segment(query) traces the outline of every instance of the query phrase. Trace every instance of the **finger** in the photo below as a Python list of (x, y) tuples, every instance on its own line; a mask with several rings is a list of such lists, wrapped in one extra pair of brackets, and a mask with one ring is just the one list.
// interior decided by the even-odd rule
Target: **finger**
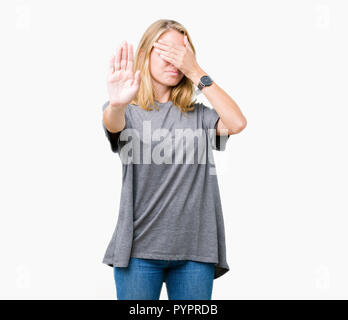
[(128, 71), (132, 71), (133, 73), (133, 48), (132, 44), (129, 44), (128, 49), (128, 54), (127, 69)]
[(109, 75), (112, 75), (115, 71), (115, 57), (116, 56), (112, 55), (109, 62)]
[(160, 57), (166, 61), (171, 62), (175, 67), (176, 65), (176, 60), (170, 57), (165, 55), (166, 54), (160, 54)]
[(153, 50), (159, 54), (159, 55), (163, 55), (169, 57), (173, 59), (175, 59), (176, 55), (174, 52), (171, 52), (164, 50), (156, 48)]
[(122, 46), (122, 51), (121, 66), (121, 70), (126, 70), (127, 64), (127, 53), (128, 55), (127, 51), (128, 51), (127, 49), (128, 45), (127, 47), (127, 42), (125, 41), (123, 41)]
[(121, 66), (121, 61), (122, 49), (122, 45), (118, 47), (116, 52), (115, 63), (115, 69), (114, 67), (115, 71), (116, 71), (120, 70)]
[(140, 70), (137, 70), (135, 73), (134, 79), (132, 83), (132, 85), (133, 85), (137, 88), (139, 88), (140, 82)]
[(154, 46), (156, 48), (162, 49), (170, 52), (180, 53), (182, 49), (183, 48), (179, 49), (178, 49), (170, 45), (169, 45), (162, 43), (155, 43)]

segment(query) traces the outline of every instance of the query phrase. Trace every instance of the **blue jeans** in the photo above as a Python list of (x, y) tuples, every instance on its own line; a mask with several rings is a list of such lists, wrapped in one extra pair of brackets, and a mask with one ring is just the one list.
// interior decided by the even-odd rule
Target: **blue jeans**
[(206, 300), (211, 300), (214, 276), (214, 263), (210, 263), (187, 260), (168, 260), (146, 259), (130, 257), (130, 259), (128, 267), (114, 267), (114, 278), (116, 286), (116, 294), (118, 300), (159, 300), (163, 282), (166, 283), (168, 298), (170, 300), (195, 300), (199, 299)]

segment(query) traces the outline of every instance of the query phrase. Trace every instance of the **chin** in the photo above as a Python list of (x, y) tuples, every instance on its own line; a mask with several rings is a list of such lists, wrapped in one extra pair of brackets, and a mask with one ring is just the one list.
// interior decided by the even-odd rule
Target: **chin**
[(183, 77), (175, 77), (177, 78), (168, 79), (164, 82), (168, 85), (173, 86), (177, 86), (175, 85), (179, 84)]

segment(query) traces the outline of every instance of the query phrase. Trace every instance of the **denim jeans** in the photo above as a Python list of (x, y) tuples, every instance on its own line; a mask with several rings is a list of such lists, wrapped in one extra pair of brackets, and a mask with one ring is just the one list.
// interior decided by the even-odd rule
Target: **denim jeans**
[(195, 300), (199, 299), (206, 300), (211, 300), (214, 276), (214, 263), (210, 263), (187, 260), (169, 260), (147, 259), (131, 257), (128, 267), (113, 267), (117, 299), (120, 300), (159, 300), (163, 282), (166, 283), (167, 292), (169, 300)]

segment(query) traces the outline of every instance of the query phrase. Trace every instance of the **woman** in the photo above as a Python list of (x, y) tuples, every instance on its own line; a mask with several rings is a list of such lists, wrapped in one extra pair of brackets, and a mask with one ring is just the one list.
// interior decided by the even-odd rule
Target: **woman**
[[(172, 20), (158, 20), (145, 31), (137, 50), (134, 63), (132, 45), (124, 41), (110, 61), (110, 69), (107, 82), (109, 100), (103, 106), (103, 127), (111, 145), (112, 151), (118, 153), (122, 162), (123, 178), (119, 213), (116, 227), (102, 262), (113, 267), (117, 299), (159, 300), (163, 282), (165, 281), (169, 300), (211, 299), (213, 280), (230, 270), (226, 260), (224, 225), (217, 178), (215, 172), (212, 150), (224, 150), (229, 136), (240, 132), (246, 125), (246, 120), (233, 100), (208, 76), (198, 64), (195, 58), (195, 51), (187, 31), (181, 24)], [(210, 108), (194, 100), (194, 85), (198, 86), (214, 107)]]

